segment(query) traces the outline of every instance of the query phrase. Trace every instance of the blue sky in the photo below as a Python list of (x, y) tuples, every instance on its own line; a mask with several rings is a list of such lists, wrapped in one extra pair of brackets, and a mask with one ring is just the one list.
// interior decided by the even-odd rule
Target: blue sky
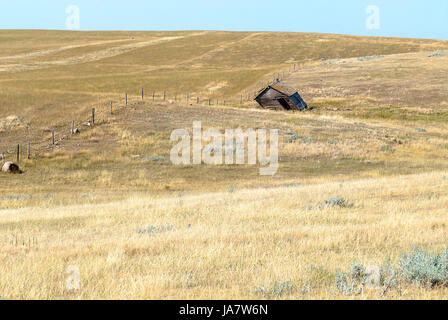
[[(185, 1), (179, 0), (129, 0), (125, 1), (85, 0), (71, 0), (10, 1), (0, 4), (0, 29), (67, 29), (67, 6), (74, 5), (79, 8), (79, 30), (205, 30), (317, 32), (383, 36), (448, 39), (448, 0), (443, 0), (286, 0), (282, 1), (264, 0), (222, 0), (218, 1), (194, 0)], [(365, 21), (372, 15), (369, 29)], [(373, 11), (365, 12), (369, 6), (375, 6)]]

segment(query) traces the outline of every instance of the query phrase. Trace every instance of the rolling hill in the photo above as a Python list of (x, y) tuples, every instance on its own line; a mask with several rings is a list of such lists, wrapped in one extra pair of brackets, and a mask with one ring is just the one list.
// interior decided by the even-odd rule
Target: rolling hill
[[(389, 254), (395, 260), (416, 245), (431, 251), (444, 249), (447, 243), (445, 218), (448, 159), (448, 82), (448, 41), (345, 36), (329, 34), (195, 31), (187, 32), (91, 32), (0, 30), (0, 152), (5, 152), (7, 160), (15, 160), (17, 143), (21, 146), (21, 175), (0, 174), (0, 246), (0, 297), (21, 298), (346, 298), (335, 286), (335, 273), (356, 263), (380, 265)], [(201, 121), (204, 128), (263, 128), (280, 130), (278, 173), (273, 177), (260, 176), (256, 165), (172, 165), (169, 160), (171, 146), (170, 135), (174, 129), (192, 129), (193, 121)], [(275, 112), (258, 109), (253, 95), (277, 77), (299, 90), (311, 109), (301, 113)], [(428, 290), (403, 283), (404, 292), (392, 291), (386, 298), (445, 297), (446, 287)], [(81, 289), (73, 291), (64, 288), (67, 267), (75, 265), (81, 270)], [(378, 291), (364, 292), (362, 298), (385, 298)], [(87, 126), (92, 111), (95, 107), (95, 126)], [(70, 134), (72, 119), (81, 134)], [(26, 143), (31, 142), (31, 159), (26, 159)], [(55, 144), (50, 143), (52, 129), (55, 134)], [(340, 198), (337, 206), (327, 205)]]

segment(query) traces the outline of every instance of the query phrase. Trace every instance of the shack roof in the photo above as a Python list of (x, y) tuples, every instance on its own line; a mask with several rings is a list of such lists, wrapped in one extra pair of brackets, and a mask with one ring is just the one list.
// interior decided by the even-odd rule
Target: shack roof
[(278, 81), (273, 84), (270, 85), (270, 87), (288, 96), (292, 96), (298, 92), (299, 91), (279, 81)]

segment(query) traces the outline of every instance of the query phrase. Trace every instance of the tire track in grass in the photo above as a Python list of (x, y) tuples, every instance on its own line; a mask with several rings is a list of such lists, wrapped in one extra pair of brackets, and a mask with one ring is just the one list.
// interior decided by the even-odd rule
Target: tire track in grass
[(199, 35), (205, 32), (200, 33), (196, 33), (186, 36), (181, 36), (163, 37), (147, 41), (128, 44), (116, 47), (114, 47), (90, 53), (59, 60), (55, 61), (47, 61), (31, 63), (18, 64), (0, 65), (0, 73), (10, 73), (19, 72), (42, 69), (54, 66), (74, 65), (101, 60), (119, 55), (138, 49), (162, 43)]

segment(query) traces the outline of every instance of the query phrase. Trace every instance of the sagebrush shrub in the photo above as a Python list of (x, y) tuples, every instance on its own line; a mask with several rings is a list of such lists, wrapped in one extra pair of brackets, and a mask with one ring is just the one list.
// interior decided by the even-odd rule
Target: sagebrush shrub
[(414, 129), (418, 132), (427, 132), (426, 129), (422, 128), (416, 128)]
[(381, 147), (380, 150), (380, 151), (384, 152), (388, 152), (393, 153), (395, 151), (391, 146), (385, 145)]
[(416, 248), (410, 253), (402, 255), (399, 263), (401, 268), (401, 272), (404, 279), (411, 282), (416, 285), (432, 287), (439, 286), (448, 286), (448, 249), (440, 254), (432, 254)]
[(297, 141), (297, 140), (301, 140), (304, 143), (312, 143), (313, 141), (313, 139), (309, 137), (306, 137), (302, 136), (288, 130), (286, 134), (289, 136), (287, 140), (288, 143), (293, 143)]
[(361, 293), (362, 293), (362, 284), (358, 278), (353, 278), (351, 277), (351, 273), (337, 272), (335, 275), (336, 286), (339, 292), (344, 295), (357, 295)]
[(167, 158), (163, 156), (147, 156), (143, 158), (144, 161), (159, 162), (168, 162), (168, 158)]
[(274, 282), (271, 286), (267, 287), (264, 285), (260, 285), (255, 289), (255, 293), (269, 298), (278, 297), (280, 297), (284, 295), (291, 294), (295, 291), (296, 287), (292, 281), (290, 280), (286, 280), (288, 281)]
[[(380, 294), (383, 295), (392, 289), (396, 289), (400, 294), (401, 292), (400, 282), (396, 272), (392, 267), (389, 259), (379, 268), (371, 267), (367, 268), (362, 264), (354, 264), (348, 272), (337, 272), (335, 276), (336, 278), (336, 286), (339, 292), (344, 295), (357, 295), (362, 293), (365, 287), (369, 289), (375, 288), (380, 290)], [(378, 273), (373, 271), (378, 270)]]
[(349, 208), (353, 206), (353, 203), (346, 201), (344, 198), (340, 197), (335, 197), (327, 199), (324, 203), (323, 203), (318, 206), (319, 209), (334, 207), (347, 208)]
[(360, 294), (365, 287), (369, 288), (373, 279), (374, 288), (380, 289), (382, 296), (394, 288), (401, 295), (401, 286), (406, 283), (430, 289), (438, 287), (448, 287), (448, 249), (441, 253), (432, 253), (416, 248), (414, 248), (411, 252), (403, 254), (399, 258), (398, 263), (394, 266), (389, 258), (382, 264), (380, 268), (372, 268), (378, 272), (373, 273), (367, 269), (361, 264), (354, 264), (348, 272), (342, 272), (340, 271), (335, 274), (336, 286), (340, 293), (344, 295), (353, 295)]
[(151, 236), (153, 236), (159, 233), (170, 231), (174, 231), (175, 230), (175, 226), (168, 224), (167, 224), (163, 226), (155, 226), (151, 225), (151, 226), (145, 228), (141, 228), (136, 232), (143, 234), (148, 234)]

